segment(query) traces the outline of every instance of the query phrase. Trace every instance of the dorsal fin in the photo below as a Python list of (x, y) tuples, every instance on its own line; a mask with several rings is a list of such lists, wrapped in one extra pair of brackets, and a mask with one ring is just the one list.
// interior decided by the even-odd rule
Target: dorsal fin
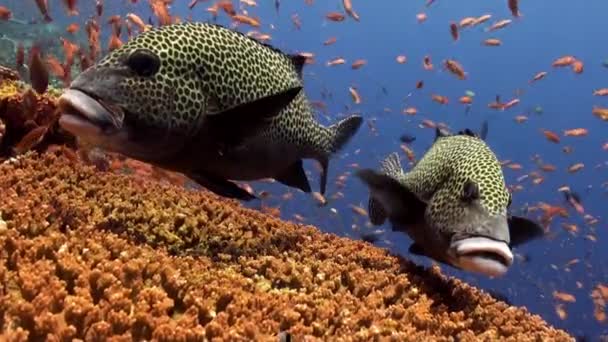
[(435, 140), (434, 138), (435, 142), (438, 138), (450, 136), (450, 133), (445, 130), (440, 128), (441, 127), (436, 127), (435, 132)]
[(302, 75), (303, 67), (306, 62), (307, 58), (306, 57), (299, 54), (292, 54), (288, 56), (291, 60), (295, 68), (299, 78), (302, 79)]

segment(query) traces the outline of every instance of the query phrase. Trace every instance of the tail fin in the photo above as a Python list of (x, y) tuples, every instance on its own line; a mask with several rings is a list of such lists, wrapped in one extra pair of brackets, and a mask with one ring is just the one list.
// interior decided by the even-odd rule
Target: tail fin
[[(381, 164), (381, 172), (386, 175), (395, 178), (403, 172), (402, 169), (398, 153), (393, 152), (384, 159)], [(387, 217), (386, 211), (378, 200), (375, 199), (370, 195), (368, 202), (368, 211), (371, 223), (375, 225), (382, 225), (385, 221)]]
[(363, 118), (358, 115), (353, 115), (344, 119), (333, 125), (328, 128), (330, 132), (331, 137), (331, 142), (330, 153), (335, 153), (342, 149), (351, 139), (358, 130), (363, 122)]
[(344, 147), (351, 139), (358, 130), (363, 122), (363, 118), (358, 115), (352, 115), (327, 128), (329, 135), (329, 146), (325, 146), (325, 157), (321, 158), (319, 161), (321, 165), (322, 171), (320, 183), (320, 189), (321, 195), (325, 193), (326, 188), (329, 159), (332, 154), (336, 153)]

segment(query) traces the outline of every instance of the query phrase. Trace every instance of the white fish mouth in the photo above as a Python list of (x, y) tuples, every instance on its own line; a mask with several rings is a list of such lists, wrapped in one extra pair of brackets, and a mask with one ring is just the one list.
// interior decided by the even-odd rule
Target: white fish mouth
[(124, 118), (124, 112), (117, 107), (112, 107), (108, 105), (88, 94), (80, 90), (70, 88), (64, 91), (59, 99), (58, 106), (61, 113), (59, 124), (62, 128), (77, 136), (97, 136), (119, 130), (122, 126), (122, 122)]
[(484, 274), (490, 277), (498, 277), (504, 275), (513, 262), (513, 255), (510, 248), (506, 242), (499, 241), (484, 237), (473, 237), (456, 241), (452, 243), (451, 248), (454, 252), (456, 259), (457, 266), (467, 271)]

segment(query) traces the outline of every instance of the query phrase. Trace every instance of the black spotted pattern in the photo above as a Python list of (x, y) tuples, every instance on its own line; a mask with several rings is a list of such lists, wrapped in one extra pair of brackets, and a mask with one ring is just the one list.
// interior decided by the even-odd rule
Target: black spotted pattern
[(400, 174), (398, 180), (414, 192), (419, 198), (428, 203), (426, 216), (431, 226), (443, 231), (448, 231), (462, 226), (462, 221), (466, 217), (467, 207), (466, 202), (461, 200), (464, 186), (468, 179), (478, 184), (480, 197), (479, 202), (488, 216), (505, 216), (509, 199), (509, 193), (505, 183), (501, 166), (495, 155), (483, 140), (478, 138), (464, 135), (455, 135), (438, 139), (410, 172)]
[[(194, 130), (203, 123), (205, 113), (224, 110), (302, 84), (294, 66), (288, 55), (237, 32), (217, 25), (202, 23), (182, 23), (158, 28), (142, 33), (105, 57), (96, 67), (102, 68), (122, 66), (124, 58), (133, 51), (140, 48), (148, 49), (160, 57), (161, 67), (155, 76), (148, 78), (134, 76), (125, 79), (119, 86), (120, 92), (127, 94), (125, 107), (132, 113), (155, 124), (185, 130)], [(332, 138), (330, 131), (316, 122), (308, 98), (302, 93), (296, 97), (258, 138), (269, 144), (280, 144), (292, 146), (295, 151), (318, 151), (322, 153), (331, 150)]]

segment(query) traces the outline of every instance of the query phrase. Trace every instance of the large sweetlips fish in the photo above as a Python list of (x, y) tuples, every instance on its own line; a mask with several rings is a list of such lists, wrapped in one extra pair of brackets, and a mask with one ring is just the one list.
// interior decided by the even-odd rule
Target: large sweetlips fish
[(325, 192), (329, 159), (351, 139), (362, 123), (362, 117), (354, 115), (346, 118), (329, 127), (324, 127), (315, 120), (313, 110), (303, 90), (302, 69), (305, 57), (287, 54), (235, 31), (216, 25), (204, 23), (184, 23), (165, 26), (144, 32), (112, 52), (78, 76), (60, 98), (60, 125), (87, 145), (98, 147), (183, 173), (211, 191), (226, 197), (249, 200), (256, 197), (233, 182), (272, 178), (288, 186), (310, 193), (311, 189), (303, 167), (303, 159), (315, 159), (322, 165), (321, 192)]
[(370, 190), (369, 209), (370, 220), (375, 225), (382, 225), (388, 218), (395, 231), (405, 232), (414, 241), (409, 249), (410, 253), (427, 257), (463, 270), (492, 277), (503, 276), (513, 263), (512, 248), (544, 235), (544, 229), (533, 221), (525, 217), (513, 215), (509, 210), (512, 197), (505, 183), (500, 163), (484, 140), (487, 130), (485, 125), (481, 135), (467, 129), (452, 135), (438, 129), (434, 143), (408, 173), (402, 170), (398, 153), (392, 153), (382, 163), (381, 170), (363, 169), (356, 174)]

